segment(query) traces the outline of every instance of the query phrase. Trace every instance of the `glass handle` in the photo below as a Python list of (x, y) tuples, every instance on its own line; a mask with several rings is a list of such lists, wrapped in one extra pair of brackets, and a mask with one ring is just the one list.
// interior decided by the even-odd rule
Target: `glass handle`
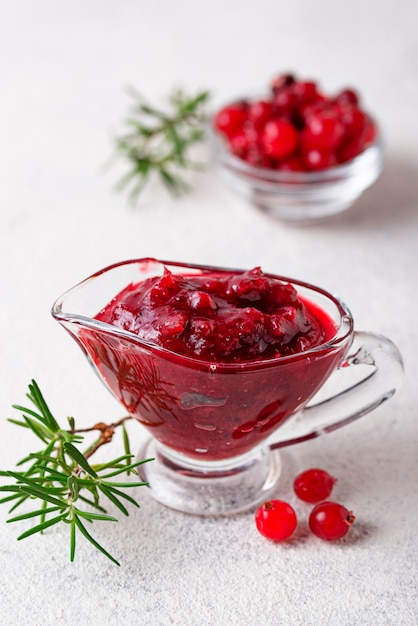
[(400, 386), (403, 378), (403, 362), (400, 352), (391, 340), (378, 334), (359, 331), (355, 333), (348, 355), (338, 369), (334, 371), (324, 385), (305, 408), (281, 427), (270, 439), (270, 448), (274, 449), (305, 441), (333, 431), (365, 415), (393, 396)]

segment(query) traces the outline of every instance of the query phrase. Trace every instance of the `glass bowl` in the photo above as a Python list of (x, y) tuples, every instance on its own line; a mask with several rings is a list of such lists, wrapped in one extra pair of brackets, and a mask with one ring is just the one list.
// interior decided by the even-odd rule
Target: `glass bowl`
[(213, 165), (216, 172), (234, 189), (257, 207), (282, 221), (295, 224), (307, 224), (336, 215), (346, 210), (355, 203), (362, 193), (376, 181), (383, 169), (383, 149), (380, 137), (362, 153), (350, 161), (325, 170), (310, 172), (281, 171), (253, 166), (232, 154), (227, 148), (225, 140), (212, 129), (210, 129)]

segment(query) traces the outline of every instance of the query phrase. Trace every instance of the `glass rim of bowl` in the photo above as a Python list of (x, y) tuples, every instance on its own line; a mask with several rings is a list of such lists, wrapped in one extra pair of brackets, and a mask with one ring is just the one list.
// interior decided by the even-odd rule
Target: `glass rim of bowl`
[[(288, 355), (265, 359), (236, 362), (226, 362), (210, 361), (182, 354), (171, 350), (143, 338), (132, 332), (83, 314), (67, 312), (63, 310), (64, 301), (77, 291), (84, 288), (104, 274), (121, 267), (151, 262), (159, 263), (163, 267), (199, 270), (206, 272), (240, 273), (246, 271), (238, 268), (229, 268), (155, 259), (150, 257), (131, 259), (111, 264), (96, 272), (64, 292), (55, 301), (51, 309), (52, 316), (61, 323), (76, 324), (111, 335), (124, 338), (148, 349), (152, 353), (164, 355), (172, 361), (196, 369), (220, 372), (225, 371), (248, 371), (273, 367), (281, 363), (285, 364), (335, 349), (340, 349), (341, 345), (354, 335), (354, 322), (351, 312), (345, 303), (337, 296), (320, 287), (307, 282), (264, 271), (265, 276), (276, 278), (293, 285), (296, 289), (300, 288), (315, 293), (333, 304), (340, 317), (334, 336), (306, 350)], [(121, 289), (127, 286), (128, 282)], [(107, 302), (102, 305), (106, 306)]]

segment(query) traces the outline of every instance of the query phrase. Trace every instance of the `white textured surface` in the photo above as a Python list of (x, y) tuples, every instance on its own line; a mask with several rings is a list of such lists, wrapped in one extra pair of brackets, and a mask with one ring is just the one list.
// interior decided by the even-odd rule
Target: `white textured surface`
[[(224, 2), (98, 0), (66, 2), (18, 0), (0, 5), (0, 172), (0, 327), (2, 331), (0, 358), (1, 468), (9, 468), (29, 450), (29, 439), (8, 422), (11, 404), (24, 401), (27, 383), (35, 376), (58, 417), (73, 414), (84, 424), (120, 416), (120, 410), (89, 369), (79, 349), (49, 316), (51, 302), (64, 290), (104, 265), (127, 258), (145, 256), (244, 267), (260, 264), (266, 270), (306, 279), (341, 295), (352, 308), (358, 328), (385, 333), (397, 343), (405, 358), (406, 374), (402, 392), (374, 414), (334, 434), (283, 452), (285, 471), (278, 495), (294, 503), (303, 521), (293, 540), (283, 545), (272, 545), (256, 533), (251, 513), (220, 521), (190, 517), (157, 506), (146, 491), (137, 494), (143, 506), (117, 524), (97, 525), (97, 536), (123, 564), (119, 569), (81, 540), (75, 564), (69, 564), (65, 528), (17, 542), (18, 526), (5, 524), (6, 509), (0, 509), (1, 624), (182, 625), (413, 626), (418, 622), (417, 451), (417, 350), (418, 136), (416, 118), (418, 103), (417, 4), (411, 0), (395, 3), (353, 1), (344, 5), (323, 0), (284, 3), (262, 0), (256, 3)], [(210, 173), (194, 177), (195, 193), (176, 203), (154, 189), (147, 191), (144, 205), (136, 211), (128, 208), (124, 197), (111, 192), (116, 172), (104, 174), (100, 168), (111, 152), (111, 140), (129, 104), (122, 87), (130, 83), (156, 101), (176, 83), (192, 90), (210, 86), (217, 102), (264, 84), (277, 72), (290, 69), (306, 77), (319, 77), (327, 90), (351, 84), (358, 87), (385, 130), (387, 155), (383, 177), (349, 212), (334, 221), (304, 230), (277, 224), (236, 198)], [(308, 508), (293, 501), (289, 487), (296, 471), (314, 465), (323, 466), (340, 478), (334, 495), (354, 510), (358, 519), (346, 541), (328, 546), (308, 534), (305, 521)], [(144, 435), (138, 426), (132, 435), (140, 440)]]

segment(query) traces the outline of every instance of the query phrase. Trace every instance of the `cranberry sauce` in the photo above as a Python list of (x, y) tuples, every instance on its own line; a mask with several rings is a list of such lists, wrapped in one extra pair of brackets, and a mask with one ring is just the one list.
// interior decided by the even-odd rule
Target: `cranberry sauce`
[(335, 329), (328, 319), (317, 319), (307, 303), (303, 302), (292, 285), (264, 275), (259, 267), (241, 274), (229, 274), (177, 275), (165, 269), (163, 276), (150, 278), (138, 284), (131, 284), (118, 295), (97, 315), (97, 319), (134, 333), (143, 339), (185, 356), (218, 363), (241, 362), (273, 358), (301, 352), (321, 343), (334, 334)]
[[(132, 415), (145, 425), (160, 442), (181, 453), (204, 460), (221, 460), (244, 453), (265, 439), (284, 421), (308, 402), (342, 358), (347, 345), (330, 347), (325, 343), (336, 334), (335, 324), (326, 312), (300, 297), (293, 286), (266, 275), (258, 268), (247, 272), (204, 272), (200, 275), (173, 274), (166, 269), (163, 276), (128, 285), (95, 318), (110, 325), (102, 330), (82, 328), (79, 339), (110, 389)], [(320, 346), (313, 352), (306, 351), (316, 346)], [(120, 333), (120, 328), (133, 334)]]

